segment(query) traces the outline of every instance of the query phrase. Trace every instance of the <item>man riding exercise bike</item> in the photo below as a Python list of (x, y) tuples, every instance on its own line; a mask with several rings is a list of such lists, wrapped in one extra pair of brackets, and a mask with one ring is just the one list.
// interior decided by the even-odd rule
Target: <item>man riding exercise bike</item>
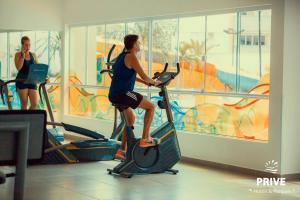
[[(137, 54), (140, 50), (140, 43), (138, 39), (138, 35), (128, 35), (124, 37), (125, 52), (124, 50), (117, 58), (114, 64), (112, 81), (109, 92), (109, 100), (114, 104), (120, 104), (125, 105), (124, 115), (128, 119), (128, 123), (133, 126), (135, 119), (135, 117), (132, 109), (140, 108), (145, 110), (144, 125), (142, 137), (139, 144), (140, 147), (149, 147), (158, 145), (161, 141), (159, 139), (150, 137), (149, 133), (150, 131), (150, 126), (153, 120), (155, 107), (150, 101), (137, 92), (133, 91), (134, 87), (136, 81), (143, 83), (149, 86), (154, 85), (158, 85), (160, 81), (155, 81), (150, 78), (146, 74), (143, 70), (137, 58)], [(126, 143), (126, 133), (124, 130), (122, 138), (122, 144), (120, 148), (117, 152), (115, 158), (125, 159)], [(136, 77), (137, 73), (141, 78)]]

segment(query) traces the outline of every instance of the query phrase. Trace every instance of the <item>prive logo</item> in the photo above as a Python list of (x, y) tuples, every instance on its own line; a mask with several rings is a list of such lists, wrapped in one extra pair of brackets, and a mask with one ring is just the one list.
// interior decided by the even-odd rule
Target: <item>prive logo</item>
[[(275, 177), (269, 178), (263, 177), (258, 177), (256, 183), (257, 181), (257, 186), (284, 186), (286, 185), (286, 181), (285, 178), (273, 178)], [(278, 172), (278, 162), (273, 160), (271, 161), (267, 161), (265, 164), (265, 171), (268, 172), (275, 174)]]
[(278, 162), (273, 160), (271, 161), (267, 161), (265, 164), (265, 171), (269, 172), (274, 173), (274, 174), (278, 172)]

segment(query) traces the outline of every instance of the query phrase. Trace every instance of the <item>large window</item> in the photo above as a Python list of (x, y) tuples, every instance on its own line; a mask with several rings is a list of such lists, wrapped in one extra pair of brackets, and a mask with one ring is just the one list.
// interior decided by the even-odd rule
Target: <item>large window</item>
[(8, 52), (7, 37), (7, 33), (0, 33), (0, 76), (4, 78), (4, 77), (8, 77)]
[[(39, 63), (49, 64), (49, 70), (48, 74), (50, 79), (48, 90), (51, 103), (55, 113), (58, 113), (60, 109), (60, 87), (61, 79), (60, 75), (61, 69), (61, 36), (59, 32), (51, 31), (26, 31), (22, 32), (8, 32), (0, 33), (0, 78), (4, 80), (13, 79), (17, 76), (17, 71), (15, 66), (14, 59), (16, 52), (20, 51), (21, 47), (21, 36), (29, 36), (31, 43), (31, 47), (30, 51), (36, 53)], [(20, 108), (20, 104), (18, 95), (15, 88), (15, 84), (10, 84), (9, 89), (13, 95), (13, 101), (12, 106), (16, 109)], [(3, 105), (2, 101), (0, 101), (0, 108), (6, 108), (6, 105)], [(44, 105), (40, 102), (38, 105), (39, 108), (44, 108)]]
[[(123, 49), (123, 37), (127, 34), (139, 34), (141, 45), (141, 51), (139, 55), (140, 62), (145, 72), (152, 76), (154, 72), (162, 70), (165, 63), (169, 62), (170, 70), (175, 70), (175, 64), (179, 61), (181, 68), (181, 73), (169, 87), (169, 91), (176, 129), (199, 134), (211, 134), (258, 140), (268, 140), (268, 133), (270, 61), (271, 15), (271, 10), (258, 10), (229, 13), (216, 15), (180, 17), (165, 19), (154, 18), (142, 21), (79, 27), (71, 27), (70, 34), (70, 47), (81, 46), (78, 50), (71, 49), (70, 66), (70, 76), (78, 81), (70, 87), (70, 114), (87, 116), (105, 119), (112, 119), (113, 114), (111, 106), (107, 100), (107, 95), (110, 84), (110, 78), (106, 75), (100, 75), (99, 71), (104, 68), (108, 51), (113, 44), (117, 45), (113, 58), (117, 56)], [(155, 103), (160, 99), (155, 89), (147, 87), (141, 84), (136, 84), (136, 90), (149, 98)], [(157, 108), (152, 126), (159, 126), (166, 118), (164, 112)], [(137, 108), (136, 115), (142, 119), (143, 112)], [(143, 125), (142, 120), (137, 120), (137, 124)]]

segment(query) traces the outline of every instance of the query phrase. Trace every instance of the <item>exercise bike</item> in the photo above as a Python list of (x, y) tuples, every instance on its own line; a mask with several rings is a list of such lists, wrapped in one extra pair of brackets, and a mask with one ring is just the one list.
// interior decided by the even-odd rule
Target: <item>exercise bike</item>
[(119, 175), (123, 177), (130, 178), (135, 174), (143, 174), (158, 173), (169, 172), (173, 174), (177, 174), (179, 170), (175, 170), (171, 168), (181, 159), (181, 154), (172, 115), (167, 88), (168, 84), (180, 73), (180, 67), (178, 62), (177, 65), (177, 72), (167, 72), (168, 64), (167, 62), (163, 71), (155, 73), (153, 79), (161, 81), (161, 84), (157, 86), (160, 90), (159, 94), (162, 98), (162, 100), (158, 101), (158, 106), (166, 111), (168, 121), (163, 124), (151, 133), (152, 137), (158, 138), (162, 141), (158, 146), (143, 148), (139, 147), (139, 141), (141, 140), (136, 138), (133, 131), (133, 127), (129, 125), (124, 113), (125, 107), (119, 104), (112, 104), (121, 111), (121, 115), (124, 117), (126, 124), (127, 149), (126, 156), (126, 160), (116, 166), (112, 169), (107, 169), (109, 174), (114, 174)]

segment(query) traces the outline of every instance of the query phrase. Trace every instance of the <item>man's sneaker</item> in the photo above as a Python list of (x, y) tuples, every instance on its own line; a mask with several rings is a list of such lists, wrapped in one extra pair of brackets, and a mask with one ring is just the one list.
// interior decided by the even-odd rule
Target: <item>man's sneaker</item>
[(126, 155), (125, 157), (126, 153), (124, 150), (119, 149), (115, 155), (115, 159), (124, 160), (126, 159)]
[(143, 148), (155, 146), (159, 145), (161, 141), (159, 140), (161, 139), (155, 138), (151, 138), (151, 137), (148, 139), (141, 139), (139, 143), (139, 146)]

